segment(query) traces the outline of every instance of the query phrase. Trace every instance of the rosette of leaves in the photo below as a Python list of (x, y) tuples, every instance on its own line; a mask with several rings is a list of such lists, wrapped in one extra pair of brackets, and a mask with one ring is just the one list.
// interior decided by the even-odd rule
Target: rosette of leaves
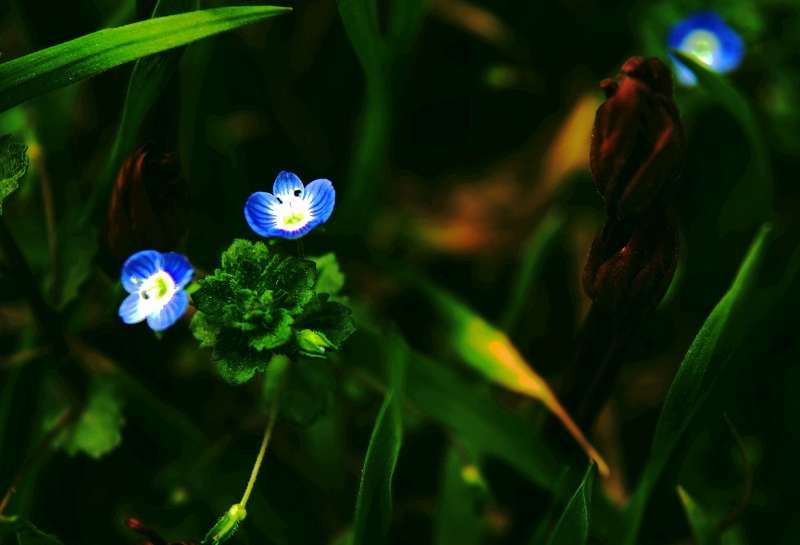
[(258, 372), (264, 371), (273, 355), (286, 355), (293, 359), (301, 356), (324, 357), (331, 351), (335, 351), (354, 330), (350, 309), (333, 298), (344, 280), (332, 255), (320, 259), (319, 269), (315, 261), (276, 253), (261, 242), (254, 243), (236, 239), (222, 255), (220, 268), (199, 282), (200, 288), (192, 295), (197, 311), (192, 319), (191, 330), (203, 347), (209, 347), (222, 377), (230, 383), (240, 384), (248, 381)]

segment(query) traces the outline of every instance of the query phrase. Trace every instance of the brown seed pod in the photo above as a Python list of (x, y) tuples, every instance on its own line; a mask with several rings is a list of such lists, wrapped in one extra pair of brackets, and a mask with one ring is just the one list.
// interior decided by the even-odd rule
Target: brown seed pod
[(638, 218), (634, 224), (631, 220), (621, 221), (610, 219), (594, 240), (583, 274), (583, 289), (595, 304), (621, 319), (640, 316), (654, 309), (662, 299), (672, 279), (678, 259), (678, 236), (671, 219), (663, 211), (653, 213), (645, 222)]
[(600, 85), (606, 93), (606, 99), (597, 111), (592, 135), (590, 163), (595, 185), (605, 200), (609, 216), (621, 220), (644, 212), (649, 208), (667, 186), (676, 181), (680, 174), (685, 152), (685, 138), (678, 111), (673, 99), (671, 71), (663, 62), (655, 58), (632, 57), (624, 63), (617, 80), (604, 80)]
[(175, 250), (186, 235), (188, 210), (187, 203), (187, 185), (180, 175), (179, 167), (175, 154), (162, 152), (149, 144), (137, 149), (125, 160), (118, 173), (109, 209), (105, 241), (109, 254), (120, 263), (134, 252), (142, 249)]

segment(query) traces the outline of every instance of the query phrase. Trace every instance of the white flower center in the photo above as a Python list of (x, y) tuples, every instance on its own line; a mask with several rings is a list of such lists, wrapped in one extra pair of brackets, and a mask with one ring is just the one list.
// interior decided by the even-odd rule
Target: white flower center
[(720, 44), (718, 39), (715, 34), (707, 30), (698, 29), (687, 35), (679, 49), (692, 56), (705, 65), (710, 67), (714, 67), (714, 62), (720, 48)]
[(281, 195), (279, 198), (279, 203), (275, 209), (276, 227), (288, 231), (295, 231), (304, 227), (312, 220), (313, 216), (309, 209), (309, 202), (300, 196), (288, 195)]
[(142, 280), (134, 278), (133, 282), (140, 286), (138, 291), (139, 299), (139, 306), (149, 315), (159, 312), (173, 297), (177, 289), (176, 285), (172, 277), (165, 271), (161, 270)]

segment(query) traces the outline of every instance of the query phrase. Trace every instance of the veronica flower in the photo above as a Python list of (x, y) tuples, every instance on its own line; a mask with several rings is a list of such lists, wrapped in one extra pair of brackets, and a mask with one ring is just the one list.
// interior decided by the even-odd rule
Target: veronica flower
[(264, 237), (279, 237), (289, 239), (295, 239), (301, 237), (315, 227), (326, 222), (331, 215), (335, 202), (335, 191), (330, 180), (318, 179), (305, 186), (295, 174), (282, 170), (275, 179), (272, 193), (262, 192), (253, 193), (246, 202), (244, 212), (248, 224), (256, 233)]
[[(668, 38), (669, 49), (674, 49), (694, 58), (714, 72), (725, 73), (735, 69), (740, 63), (744, 54), (744, 45), (741, 37), (716, 14), (709, 13), (699, 13), (675, 24), (672, 28)], [(693, 72), (676, 58), (671, 55), (672, 59), (675, 64), (677, 77), (680, 82), (688, 86), (696, 85), (697, 80)]]
[(118, 313), (124, 324), (134, 324), (146, 320), (149, 327), (155, 331), (162, 331), (174, 324), (186, 311), (188, 304), (188, 296), (184, 289), (191, 280), (194, 272), (187, 258), (174, 252), (162, 253), (152, 250), (144, 250), (131, 255), (122, 266), (121, 281), (124, 288), (130, 294), (120, 305)]

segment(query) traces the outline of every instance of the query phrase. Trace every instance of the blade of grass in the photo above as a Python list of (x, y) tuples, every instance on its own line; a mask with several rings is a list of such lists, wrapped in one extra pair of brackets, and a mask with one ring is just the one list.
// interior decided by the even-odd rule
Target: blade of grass
[[(134, 148), (139, 131), (148, 113), (163, 92), (175, 71), (182, 54), (182, 49), (171, 49), (159, 54), (147, 56), (136, 61), (130, 77), (120, 124), (100, 182), (93, 185), (93, 194), (87, 203), (88, 208), (83, 217), (87, 219), (96, 213), (101, 203), (106, 203), (111, 190), (113, 177), (123, 160)], [(172, 15), (199, 9), (199, 0), (158, 0), (150, 19)]]
[(339, 13), (348, 36), (364, 71), (366, 83), (363, 109), (359, 125), (359, 132), (350, 169), (348, 187), (341, 206), (341, 214), (352, 219), (343, 228), (352, 228), (370, 219), (368, 215), (376, 208), (370, 204), (379, 198), (383, 178), (382, 171), (387, 157), (393, 113), (393, 97), (391, 92), (399, 74), (403, 72), (401, 66), (420, 27), (428, 4), (427, 0), (394, 0), (389, 7), (390, 17), (388, 24), (390, 35), (384, 37), (379, 28), (377, 0), (338, 0)]
[(706, 512), (688, 493), (685, 489), (679, 486), (677, 489), (677, 493), (686, 514), (696, 545), (720, 545), (720, 536), (717, 530), (717, 526)]
[(96, 75), (109, 69), (146, 56), (190, 43), (197, 40), (259, 21), (286, 12), (289, 8), (265, 6), (219, 8), (157, 18), (116, 28), (101, 30), (0, 64), (0, 111), (4, 111), (37, 96)]
[(401, 341), (395, 337), (390, 342), (391, 347), (389, 352), (391, 373), (390, 387), (376, 420), (365, 458), (356, 504), (353, 532), (352, 545), (379, 545), (387, 541), (392, 511), (392, 492), (393, 478), (402, 442), (402, 406), (407, 352)]
[(580, 485), (566, 506), (556, 525), (548, 545), (586, 545), (589, 533), (593, 485), (595, 476), (595, 465), (591, 463)]
[(795, 247), (790, 259), (778, 265), (783, 275), (778, 283), (771, 277), (768, 288), (759, 285), (759, 276), (767, 274), (776, 267), (766, 265), (767, 248), (774, 238), (771, 226), (765, 225), (759, 231), (748, 251), (730, 288), (712, 311), (695, 338), (677, 372), (668, 392), (656, 427), (652, 449), (636, 491), (626, 509), (623, 536), (618, 542), (633, 545), (636, 541), (649, 499), (656, 485), (672, 463), (680, 441), (684, 440), (687, 431), (705, 405), (718, 381), (727, 373), (733, 372), (732, 363), (740, 365), (749, 358), (736, 356), (738, 351), (743, 351), (753, 344), (744, 340), (760, 337), (753, 332), (783, 298), (784, 292), (797, 276), (800, 265), (800, 251)]

